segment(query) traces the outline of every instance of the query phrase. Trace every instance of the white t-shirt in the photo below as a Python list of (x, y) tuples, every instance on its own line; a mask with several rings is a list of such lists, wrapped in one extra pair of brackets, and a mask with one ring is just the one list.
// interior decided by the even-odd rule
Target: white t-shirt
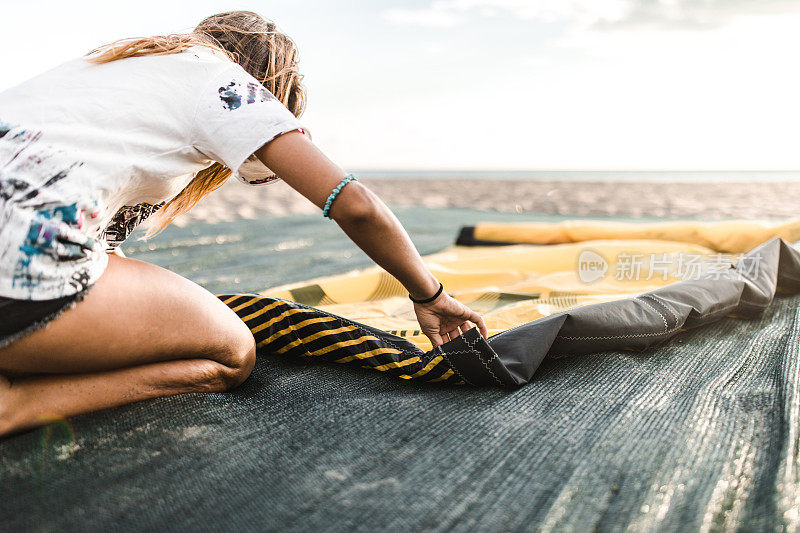
[(278, 135), (303, 128), (297, 119), (252, 76), (220, 53), (201, 46), (177, 54), (128, 58), (97, 66), (79, 57), (0, 94), (0, 296), (38, 301), (66, 296), (86, 289), (100, 277), (107, 263), (106, 251), (126, 238), (137, 224), (182, 190), (197, 172), (217, 161), (226, 165), (245, 183), (256, 184), (271, 181), (272, 173), (251, 154)]

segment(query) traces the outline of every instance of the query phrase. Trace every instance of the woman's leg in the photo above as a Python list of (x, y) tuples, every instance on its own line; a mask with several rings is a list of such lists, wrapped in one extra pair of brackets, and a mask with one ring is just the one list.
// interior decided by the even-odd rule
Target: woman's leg
[(86, 299), (44, 328), (0, 350), (0, 372), (11, 380), (0, 380), (0, 435), (39, 425), (54, 416), (69, 416), (156, 397), (195, 391), (221, 391), (240, 384), (249, 374), (255, 363), (255, 345), (250, 331), (227, 306), (199, 286), (164, 269), (138, 261), (111, 256), (107, 270), (91, 290)]

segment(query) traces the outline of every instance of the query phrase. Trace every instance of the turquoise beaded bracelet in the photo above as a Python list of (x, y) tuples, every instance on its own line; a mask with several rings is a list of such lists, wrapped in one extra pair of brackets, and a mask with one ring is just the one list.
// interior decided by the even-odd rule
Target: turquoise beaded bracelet
[(333, 189), (331, 193), (327, 199), (322, 213), (324, 217), (330, 218), (330, 210), (333, 202), (336, 198), (344, 186), (351, 181), (357, 181), (357, 179), (351, 174), (341, 180), (339, 184)]

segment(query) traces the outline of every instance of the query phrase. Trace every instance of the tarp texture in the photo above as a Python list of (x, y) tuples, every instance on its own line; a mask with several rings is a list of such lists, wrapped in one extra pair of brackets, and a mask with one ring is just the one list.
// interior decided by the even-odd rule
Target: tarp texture
[(681, 330), (705, 324), (727, 315), (750, 317), (765, 310), (778, 290), (791, 294), (800, 290), (800, 252), (787, 242), (800, 239), (800, 222), (772, 225), (743, 221), (646, 224), (583, 222), (552, 224), (485, 224), (462, 228), (456, 246), (423, 259), (451, 295), (482, 315), (491, 337), (484, 341), (475, 327), (434, 350), (417, 325), (412, 305), (401, 283), (378, 267), (273, 288), (258, 295), (219, 295), (250, 327), (262, 352), (353, 364), (390, 373), (400, 378), (439, 382), (448, 381), (477, 385), (518, 386), (530, 381), (544, 358), (566, 356), (616, 349), (642, 350), (664, 341)]
[[(178, 395), (89, 414), (0, 440), (0, 529), (7, 531), (575, 531), (798, 531), (800, 522), (800, 296), (773, 296), (800, 290), (800, 272), (794, 232), (751, 223), (709, 226), (689, 222), (684, 233), (657, 240), (650, 226), (595, 225), (591, 240), (541, 245), (566, 226), (496, 227), (488, 240), (478, 224), (461, 231), (462, 239), (493, 241), (460, 245), (425, 259), (450, 292), (485, 315), (493, 335), (487, 342), (468, 332), (437, 351), (429, 349), (415, 329), (404, 292), (377, 269), (320, 279), (249, 295), (221, 295), (251, 327), (260, 345), (256, 365), (249, 380), (231, 392)], [(265, 239), (278, 234), (286, 221), (255, 221)], [(436, 213), (414, 211), (403, 224), (435, 224)], [(182, 246), (190, 229), (169, 228), (162, 237)], [(631, 273), (633, 254), (642, 252), (642, 273)], [(688, 275), (681, 262), (704, 267)], [(701, 230), (715, 239), (690, 239)], [(340, 361), (346, 365), (320, 364), (319, 360)], [(223, 226), (208, 226), (211, 237)]]

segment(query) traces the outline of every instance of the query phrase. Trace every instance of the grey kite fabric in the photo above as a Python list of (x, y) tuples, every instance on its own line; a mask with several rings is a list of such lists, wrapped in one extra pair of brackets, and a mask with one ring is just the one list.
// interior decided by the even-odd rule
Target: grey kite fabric
[[(711, 273), (704, 278), (679, 281), (632, 298), (590, 305), (562, 312), (525, 324), (491, 337), (488, 341), (478, 338), (475, 352), (448, 358), (464, 378), (472, 384), (520, 385), (529, 382), (544, 358), (585, 354), (603, 350), (620, 349), (642, 350), (664, 341), (679, 331), (711, 323), (726, 315), (752, 317), (764, 311), (771, 303), (777, 291), (789, 294), (800, 292), (800, 250), (776, 237), (753, 249), (727, 271)], [(482, 344), (488, 344), (493, 353), (485, 354), (486, 347)]]

